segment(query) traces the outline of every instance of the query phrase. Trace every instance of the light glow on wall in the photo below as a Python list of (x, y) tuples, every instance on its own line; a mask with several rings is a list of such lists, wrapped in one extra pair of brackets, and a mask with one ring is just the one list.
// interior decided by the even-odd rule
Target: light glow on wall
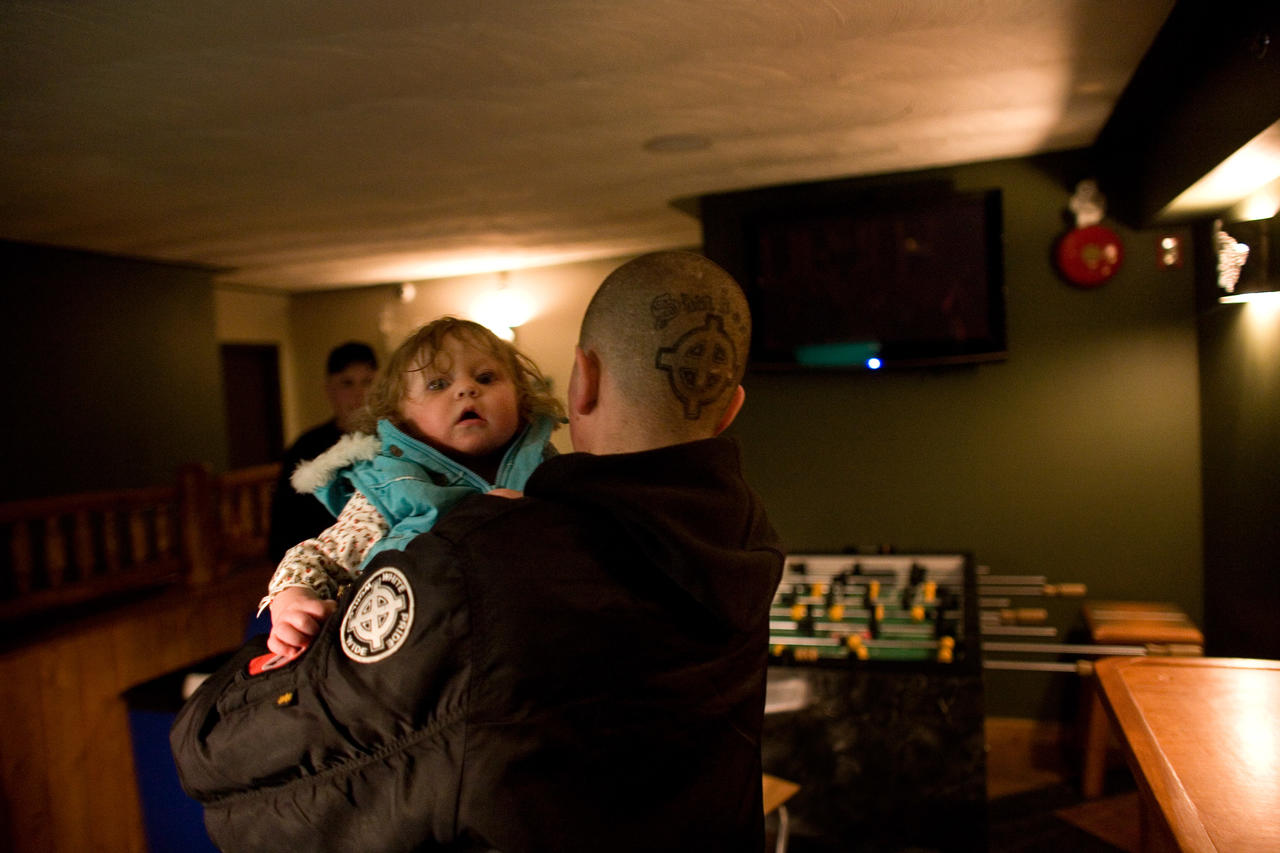
[(469, 312), (472, 319), (480, 323), (505, 340), (512, 341), (515, 337), (515, 329), (527, 322), (535, 315), (536, 306), (530, 295), (519, 289), (508, 286), (503, 272), (499, 285), (482, 291), (472, 304)]

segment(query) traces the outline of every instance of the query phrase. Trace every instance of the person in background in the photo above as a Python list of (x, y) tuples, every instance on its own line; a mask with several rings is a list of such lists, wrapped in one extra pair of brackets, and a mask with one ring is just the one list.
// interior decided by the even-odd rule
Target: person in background
[(404, 547), (381, 550), (307, 651), (279, 669), (246, 678), (245, 665), (264, 650), (259, 638), (205, 682), (179, 714), (170, 736), (184, 789), (204, 805), (207, 831), (222, 850), (436, 850), (517, 853), (652, 853), (659, 850), (758, 853), (764, 848), (761, 758), (770, 605), (782, 572), (784, 551), (758, 497), (745, 481), (738, 446), (720, 434), (740, 410), (750, 330), (748, 306), (737, 283), (719, 267), (693, 252), (660, 252), (629, 261), (605, 278), (585, 313), (567, 393), (573, 452), (548, 459), (533, 472), (520, 499), (470, 495)]
[(324, 387), (333, 413), (333, 418), (305, 432), (286, 450), (272, 500), (268, 538), (269, 558), (277, 564), (287, 550), (305, 539), (314, 537), (333, 523), (333, 516), (313, 495), (297, 493), (290, 485), (290, 477), (301, 462), (315, 458), (335, 444), (345, 434), (352, 431), (376, 376), (378, 361), (373, 349), (365, 343), (352, 341), (337, 346), (328, 354)]

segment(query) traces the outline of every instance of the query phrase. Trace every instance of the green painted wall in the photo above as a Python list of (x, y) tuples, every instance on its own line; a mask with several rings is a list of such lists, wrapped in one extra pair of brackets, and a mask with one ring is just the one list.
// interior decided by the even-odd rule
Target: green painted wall
[[(1126, 260), (1114, 278), (1096, 290), (1076, 289), (1057, 276), (1050, 262), (1052, 246), (1067, 227), (1066, 206), (1076, 180), (1089, 175), (1073, 156), (967, 165), (926, 175), (953, 179), (958, 189), (1003, 189), (1009, 360), (977, 366), (876, 374), (752, 374), (747, 378), (747, 404), (733, 429), (743, 444), (750, 478), (791, 551), (822, 551), (888, 543), (900, 550), (965, 550), (996, 574), (1030, 574), (1087, 584), (1091, 598), (1174, 600), (1199, 622), (1202, 612), (1201, 478), (1196, 323), (1192, 264), (1160, 270), (1156, 263), (1157, 232), (1135, 232), (1109, 222), (1123, 238)], [(1068, 700), (1074, 677), (988, 673), (987, 701), (990, 712), (1054, 717)], [(1079, 601), (1051, 602), (1056, 620), (1078, 621)]]
[(225, 421), (218, 350), (214, 332), (212, 278), (209, 271), (0, 242), (0, 267), (4, 272), (2, 305), (7, 330), (0, 343), (0, 362), (5, 366), (6, 428), (0, 483), (0, 500), (170, 483), (183, 463), (202, 460), (221, 470), (226, 464)]

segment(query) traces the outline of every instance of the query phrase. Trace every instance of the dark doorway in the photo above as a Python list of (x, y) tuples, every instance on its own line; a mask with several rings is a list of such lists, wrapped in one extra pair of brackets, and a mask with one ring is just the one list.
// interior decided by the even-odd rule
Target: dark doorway
[(283, 451), (282, 411), (278, 367), (278, 348), (273, 345), (239, 344), (223, 344), (220, 349), (227, 422), (229, 467), (233, 469), (279, 461)]

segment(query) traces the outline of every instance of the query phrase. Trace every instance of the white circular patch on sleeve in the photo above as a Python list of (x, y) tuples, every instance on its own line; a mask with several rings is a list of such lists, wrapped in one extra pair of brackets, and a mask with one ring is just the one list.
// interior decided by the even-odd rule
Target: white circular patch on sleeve
[(414, 605), (412, 590), (404, 574), (392, 567), (384, 567), (373, 572), (360, 587), (345, 613), (341, 627), (341, 640), (344, 653), (353, 660), (362, 663), (369, 663), (381, 660), (393, 654), (402, 646), (408, 635), (413, 621)]

